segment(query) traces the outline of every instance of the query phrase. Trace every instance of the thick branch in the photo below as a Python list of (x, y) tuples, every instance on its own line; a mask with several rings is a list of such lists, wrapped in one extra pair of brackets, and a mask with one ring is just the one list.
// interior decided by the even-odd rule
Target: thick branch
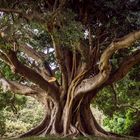
[(9, 59), (10, 59), (15, 68), (15, 71), (20, 74), (27, 78), (28, 79), (33, 82), (48, 93), (53, 99), (58, 100), (59, 96), (57, 88), (53, 85), (49, 83), (41, 76), (36, 72), (28, 67), (24, 65), (17, 59), (16, 54), (15, 52), (11, 51), (10, 50), (8, 54), (7, 54)]
[(120, 49), (131, 47), (133, 43), (134, 43), (138, 40), (140, 39), (140, 31), (136, 31), (136, 32), (131, 33), (111, 43), (107, 49), (105, 50), (101, 56), (100, 63), (100, 68), (99, 66), (100, 71), (101, 71), (106, 68), (106, 66), (110, 65), (109, 64), (109, 61), (108, 61), (114, 52)]
[(68, 78), (67, 71), (64, 60), (63, 55), (63, 53), (61, 47), (59, 43), (59, 41), (55, 41), (54, 37), (51, 35), (51, 37), (53, 45), (55, 52), (55, 56), (57, 61), (59, 65), (60, 70), (62, 73), (62, 79), (63, 83), (62, 84), (64, 91), (66, 91), (68, 87), (67, 88), (68, 84)]
[(43, 90), (36, 87), (37, 88), (32, 88), (28, 86), (23, 85), (18, 83), (17, 82), (8, 80), (3, 77), (1, 77), (0, 80), (0, 85), (4, 92), (9, 91), (11, 91), (18, 94), (32, 96), (36, 95), (41, 92), (45, 92)]
[(44, 18), (41, 17), (38, 13), (34, 11), (31, 15), (25, 14), (25, 11), (24, 11), (17, 9), (4, 8), (0, 8), (0, 11), (6, 13), (15, 13), (19, 15), (19, 16), (24, 18), (29, 21), (34, 20), (39, 21), (44, 23), (45, 22)]
[(44, 76), (42, 77), (48, 81), (52, 78), (53, 75), (51, 74), (53, 73), (50, 67), (48, 67), (50, 66), (45, 64), (47, 63), (45, 59), (46, 59), (47, 56), (43, 53), (35, 51), (34, 49), (24, 45), (25, 46), (21, 46), (18, 48), (30, 57), (34, 59), (34, 60), (40, 64), (40, 66), (35, 67), (36, 71), (42, 76)]
[(44, 61), (46, 57), (45, 54), (41, 53), (41, 55), (39, 51), (39, 53), (32, 48), (31, 48), (27, 46), (23, 45), (24, 46), (20, 46), (19, 49), (25, 53), (30, 57), (34, 59), (38, 62), (40, 62)]
[(88, 65), (87, 66), (89, 66), (88, 63), (89, 65), (90, 61), (89, 49), (86, 45), (86, 43), (85, 45), (82, 41), (78, 44), (77, 48), (82, 57), (83, 61), (84, 62)]
[(6, 63), (6, 64), (10, 65), (11, 64), (9, 60), (5, 54), (0, 50), (0, 59)]
[(105, 70), (104, 72), (101, 72), (97, 74), (97, 75), (92, 78), (87, 79), (83, 80), (79, 86), (78, 85), (76, 92), (76, 96), (78, 94), (82, 94), (90, 92), (90, 91), (95, 89), (96, 88), (97, 88), (103, 84), (107, 79), (108, 77), (108, 72), (107, 74)]
[(0, 50), (0, 60), (1, 60), (5, 63), (10, 66), (11, 69), (14, 73), (15, 69), (11, 61), (7, 56), (6, 53)]
[(24, 13), (20, 10), (16, 9), (4, 8), (0, 8), (0, 11), (6, 13), (15, 13), (19, 15), (28, 20), (30, 19), (26, 14), (22, 14)]
[(59, 0), (55, 0), (53, 7), (53, 11), (55, 11), (57, 7), (58, 1)]
[(136, 32), (131, 33), (120, 39), (118, 39), (118, 41), (111, 43), (107, 49), (105, 49), (105, 50), (101, 56), (99, 68), (100, 72), (95, 76), (94, 77), (89, 79), (85, 79), (77, 88), (77, 94), (84, 93), (86, 93), (99, 87), (106, 82), (106, 81), (109, 77), (111, 70), (111, 65), (109, 64), (109, 60), (113, 53), (117, 50), (130, 47), (131, 45), (139, 39), (140, 39), (140, 31), (136, 31)]
[(39, 65), (37, 67), (34, 63), (33, 66), (34, 68), (38, 73), (39, 74), (46, 80), (49, 82), (52, 81), (50, 82), (55, 82), (56, 80), (56, 78), (52, 76), (54, 76), (54, 75), (50, 67), (46, 61), (47, 57), (44, 53), (40, 52), (38, 52), (34, 49), (28, 46), (24, 45), (17, 47), (20, 51), (22, 51), (27, 55), (35, 60)]
[(118, 81), (122, 79), (129, 71), (135, 64), (140, 63), (140, 50), (137, 51), (132, 55), (127, 58), (124, 59), (120, 65), (120, 67), (114, 72), (110, 75), (110, 77), (106, 83), (106, 84), (110, 84)]
[(0, 8), (1, 13), (2, 12), (9, 13), (13, 13), (22, 14), (22, 11), (17, 9), (4, 8)]

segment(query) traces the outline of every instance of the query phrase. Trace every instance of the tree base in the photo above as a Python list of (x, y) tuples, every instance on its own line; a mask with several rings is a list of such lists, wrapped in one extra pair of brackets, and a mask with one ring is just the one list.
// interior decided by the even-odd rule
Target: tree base
[[(54, 111), (53, 113), (56, 115), (50, 117), (47, 113), (44, 119), (38, 126), (27, 132), (19, 136), (21, 138), (25, 137), (38, 136), (44, 137), (49, 135), (50, 136), (54, 136), (64, 138), (62, 137), (67, 137), (74, 138), (83, 136), (84, 137), (89, 137), (93, 136), (100, 137), (104, 137), (109, 138), (107, 137), (114, 138), (122, 138), (122, 136), (115, 134), (110, 133), (105, 131), (99, 126), (94, 117), (89, 107), (85, 107), (81, 109), (82, 113), (80, 115), (80, 110), (73, 113), (73, 114), (69, 127), (68, 126), (66, 131), (65, 128), (65, 118), (62, 120), (58, 119), (56, 116), (57, 113)], [(59, 116), (58, 114), (57, 116)]]

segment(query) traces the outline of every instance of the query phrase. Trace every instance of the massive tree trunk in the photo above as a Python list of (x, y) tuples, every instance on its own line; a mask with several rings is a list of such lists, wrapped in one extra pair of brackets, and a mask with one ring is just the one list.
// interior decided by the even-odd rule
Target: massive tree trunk
[(81, 97), (74, 100), (72, 99), (68, 104), (68, 101), (67, 100), (65, 104), (63, 104), (63, 101), (58, 104), (48, 99), (47, 100), (45, 105), (44, 108), (46, 112), (45, 113), (44, 119), (37, 127), (22, 135), (19, 137), (32, 136), (45, 136), (49, 134), (53, 135), (62, 136), (67, 136), (74, 137), (83, 135), (84, 136), (94, 135), (95, 136), (109, 136), (109, 133), (105, 132), (99, 125), (95, 119), (92, 113), (90, 108), (90, 104), (91, 98), (89, 100), (89, 97)]

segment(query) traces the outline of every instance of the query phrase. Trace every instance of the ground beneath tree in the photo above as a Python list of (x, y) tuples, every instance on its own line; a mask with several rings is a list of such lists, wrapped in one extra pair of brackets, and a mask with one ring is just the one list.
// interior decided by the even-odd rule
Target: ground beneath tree
[[(12, 139), (15, 140), (73, 140), (70, 138), (62, 138), (49, 136), (47, 137), (34, 137), (22, 138)], [(84, 137), (78, 137), (80, 138), (75, 138), (75, 140), (113, 140), (115, 139), (110, 138), (98, 137), (88, 137), (90, 138)], [(129, 138), (116, 138), (115, 140), (140, 140), (140, 138), (131, 137)], [(0, 139), (3, 140), (9, 140), (7, 139)], [(12, 140), (11, 138), (10, 140)]]

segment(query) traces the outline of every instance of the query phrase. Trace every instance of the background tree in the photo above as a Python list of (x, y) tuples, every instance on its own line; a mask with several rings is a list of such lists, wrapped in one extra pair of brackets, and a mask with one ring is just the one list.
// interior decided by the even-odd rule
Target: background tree
[[(116, 0), (110, 1), (101, 0), (97, 1), (91, 0), (75, 0), (77, 1), (69, 0), (70, 1), (63, 0), (61, 1), (55, 0), (30, 1), (22, 0), (12, 1), (2, 0), (0, 9), (1, 13), (1, 25), (0, 57), (3, 63), (9, 66), (15, 77), (18, 76), (18, 78), (7, 78), (5, 72), (1, 71), (1, 78), (0, 82), (4, 91), (11, 91), (15, 93), (33, 97), (45, 105), (46, 116), (39, 126), (24, 134), (21, 136), (42, 135), (51, 134), (67, 136), (89, 135), (104, 136), (113, 136), (113, 134), (106, 132), (99, 126), (91, 112), (90, 107), (90, 103), (95, 97), (99, 90), (106, 86), (111, 85), (124, 77), (134, 65), (140, 62), (140, 51), (138, 47), (140, 37), (139, 24), (139, 0), (129, 1)], [(116, 61), (117, 64), (113, 64), (111, 61), (115, 54), (122, 54)], [(132, 51), (129, 52), (131, 46)]]

